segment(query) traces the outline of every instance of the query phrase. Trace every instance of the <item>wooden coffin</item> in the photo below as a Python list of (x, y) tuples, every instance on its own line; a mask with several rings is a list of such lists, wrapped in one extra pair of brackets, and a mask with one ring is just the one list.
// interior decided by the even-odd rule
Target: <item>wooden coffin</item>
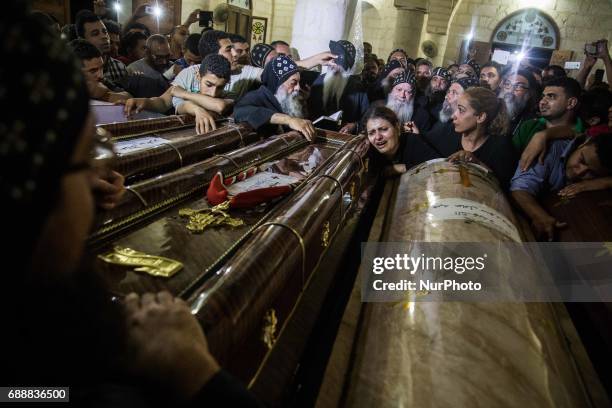
[[(584, 379), (576, 369), (574, 359), (552, 304), (534, 303), (413, 302), (406, 308), (387, 303), (359, 303), (359, 291), (357, 287), (352, 311), (347, 310), (347, 318), (353, 328), (354, 339), (339, 338), (333, 355), (345, 355), (344, 371), (330, 366), (318, 406), (437, 407), (565, 407), (591, 406)], [(409, 246), (416, 241), (443, 242), (506, 242), (517, 239), (514, 234), (508, 234), (486, 224), (464, 219), (436, 219), (434, 223), (429, 215), (435, 204), (448, 199), (476, 203), (501, 214), (514, 225), (515, 218), (499, 186), (489, 174), (474, 166), (459, 168), (444, 161), (433, 161), (416, 167), (401, 177), (391, 194), (379, 235), (369, 238), (386, 242), (404, 242)], [(345, 390), (340, 394), (330, 397), (333, 390)], [(526, 277), (539, 271), (522, 271)], [(343, 361), (332, 356), (332, 361)]]
[(123, 138), (132, 138), (138, 136), (170, 129), (189, 128), (193, 128), (195, 120), (193, 116), (189, 115), (171, 115), (166, 117), (134, 120), (101, 124), (96, 126), (110, 132), (117, 141)]
[[(102, 216), (103, 223), (90, 242), (90, 253), (94, 255), (107, 253), (116, 245), (177, 260), (183, 263), (183, 270), (168, 279), (155, 277), (98, 261), (95, 268), (106, 277), (114, 293), (121, 296), (133, 291), (140, 293), (166, 290), (189, 301), (206, 332), (212, 352), (225, 367), (248, 383), (253, 381), (288, 321), (315, 271), (331, 275), (340, 274), (341, 270), (318, 271), (317, 267), (329, 249), (341, 244), (335, 238), (339, 235), (346, 236), (346, 220), (356, 217), (369, 199), (368, 190), (377, 179), (365, 178), (367, 143), (366, 138), (319, 130), (316, 140), (311, 144), (295, 131), (276, 136), (130, 186), (130, 191), (117, 209)], [(186, 220), (178, 216), (179, 210), (186, 207), (197, 209), (209, 207), (204, 197), (208, 182), (220, 169), (228, 176), (271, 161), (275, 162), (271, 171), (283, 174), (301, 174), (306, 163), (312, 168), (290, 195), (274, 203), (249, 210), (231, 210), (231, 215), (244, 221), (243, 226), (210, 228), (199, 235), (186, 230)], [(297, 342), (306, 342), (306, 337)]]
[(220, 128), (202, 135), (197, 134), (192, 126), (182, 129), (159, 131), (153, 132), (133, 138), (119, 140), (115, 142), (115, 149), (117, 156), (112, 168), (122, 174), (126, 180), (126, 185), (131, 185), (138, 181), (169, 172), (203, 160), (217, 154), (221, 154), (247, 145), (261, 139), (247, 124), (234, 125), (228, 124)]

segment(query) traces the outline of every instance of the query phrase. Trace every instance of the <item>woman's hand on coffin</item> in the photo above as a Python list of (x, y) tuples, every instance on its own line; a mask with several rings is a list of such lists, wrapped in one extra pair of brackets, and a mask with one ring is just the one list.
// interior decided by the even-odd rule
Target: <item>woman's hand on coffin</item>
[(546, 130), (535, 133), (534, 135), (523, 152), (521, 156), (519, 164), (522, 171), (527, 171), (531, 167), (537, 157), (539, 163), (543, 163), (546, 155), (547, 149), (547, 141)]
[(130, 373), (138, 379), (144, 379), (157, 386), (168, 387), (180, 399), (188, 399), (196, 394), (221, 368), (210, 353), (205, 335), (199, 323), (183, 300), (174, 297), (168, 292), (156, 293), (147, 293), (141, 296), (134, 293), (129, 294), (124, 301), (126, 312), (127, 325), (128, 365)]
[(406, 166), (405, 164), (391, 164), (393, 165), (386, 166), (384, 170), (384, 173), (385, 177), (391, 177), (403, 174), (407, 171)]
[(311, 121), (295, 117), (291, 117), (288, 121), (288, 126), (292, 129), (298, 131), (304, 135), (308, 141), (313, 141), (316, 134), (314, 127)]
[(540, 215), (542, 216), (537, 216), (532, 219), (532, 224), (538, 239), (542, 238), (548, 241), (553, 241), (554, 239), (555, 229), (567, 227), (567, 223), (557, 221), (555, 218), (549, 215)]
[(348, 134), (352, 134), (355, 130), (357, 128), (357, 124), (354, 122), (350, 123), (348, 123), (342, 127), (339, 131), (341, 133)]
[(124, 114), (129, 118), (138, 113), (142, 111), (145, 107), (147, 99), (145, 98), (130, 98), (125, 101)]
[(463, 162), (469, 163), (482, 164), (478, 158), (471, 152), (463, 150), (461, 150), (454, 153), (450, 156), (449, 156), (447, 160), (452, 163), (456, 163)]
[(211, 131), (216, 129), (216, 125), (215, 121), (213, 117), (209, 112), (202, 108), (197, 107), (199, 108), (195, 108), (195, 114), (196, 134), (203, 134)]
[(121, 199), (125, 192), (124, 177), (118, 172), (110, 170), (104, 170), (103, 173), (98, 172), (93, 175), (92, 187), (96, 203), (100, 208), (107, 210), (113, 209)]

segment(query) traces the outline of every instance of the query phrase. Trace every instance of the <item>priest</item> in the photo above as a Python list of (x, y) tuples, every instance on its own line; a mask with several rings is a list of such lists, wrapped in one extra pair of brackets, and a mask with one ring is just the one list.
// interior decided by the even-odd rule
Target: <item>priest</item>
[(248, 122), (254, 129), (270, 134), (277, 133), (279, 125), (301, 132), (309, 141), (314, 138), (315, 132), (311, 121), (305, 119), (305, 103), (300, 84), (300, 73), (297, 64), (289, 57), (281, 55), (266, 64), (262, 76), (263, 85), (256, 90), (248, 93), (239, 101), (234, 110), (234, 117), (236, 122)]

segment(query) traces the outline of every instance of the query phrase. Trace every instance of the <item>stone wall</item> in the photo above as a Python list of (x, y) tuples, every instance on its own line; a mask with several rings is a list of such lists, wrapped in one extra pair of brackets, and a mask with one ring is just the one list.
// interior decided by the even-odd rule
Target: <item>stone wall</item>
[[(561, 38), (560, 49), (574, 51), (574, 60), (582, 60), (584, 43), (605, 37), (612, 44), (612, 4), (607, 0), (540, 0), (536, 2), (528, 0), (458, 0), (454, 8), (450, 9), (452, 2), (445, 0), (429, 0), (431, 14), (425, 14), (415, 11), (399, 10), (394, 6), (394, 0), (363, 0), (362, 15), (364, 40), (373, 44), (373, 52), (384, 60), (393, 48), (404, 48), (411, 57), (424, 57), (420, 47), (424, 40), (432, 40), (438, 45), (438, 56), (432, 59), (436, 65), (447, 65), (457, 59), (461, 42), (473, 27), (474, 40), (488, 42), (497, 24), (512, 12), (528, 7), (536, 7), (551, 16), (559, 28)], [(253, 15), (268, 18), (267, 41), (280, 40), (291, 42), (293, 17), (296, 0), (253, 0)], [(182, 0), (182, 21), (195, 7), (210, 11), (224, 0)], [(445, 34), (442, 23), (447, 20), (450, 14), (450, 20)], [(199, 29), (196, 23), (192, 28), (192, 33)]]
[(584, 43), (604, 38), (612, 41), (612, 4), (607, 0), (541, 0), (537, 1), (517, 0), (459, 0), (451, 18), (443, 61), (446, 65), (457, 59), (461, 42), (474, 26), (474, 40), (489, 42), (497, 24), (511, 13), (524, 8), (531, 7), (537, 8), (548, 14), (557, 24), (560, 34), (560, 49), (574, 51), (574, 60), (582, 60)]

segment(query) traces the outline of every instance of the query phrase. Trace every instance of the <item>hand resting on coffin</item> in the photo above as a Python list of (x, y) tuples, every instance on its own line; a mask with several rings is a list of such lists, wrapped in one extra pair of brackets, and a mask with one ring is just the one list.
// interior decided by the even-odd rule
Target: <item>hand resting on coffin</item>
[(94, 175), (93, 173), (92, 188), (96, 203), (101, 208), (107, 210), (113, 209), (121, 199), (125, 192), (124, 177), (118, 172), (106, 169), (99, 169)]

